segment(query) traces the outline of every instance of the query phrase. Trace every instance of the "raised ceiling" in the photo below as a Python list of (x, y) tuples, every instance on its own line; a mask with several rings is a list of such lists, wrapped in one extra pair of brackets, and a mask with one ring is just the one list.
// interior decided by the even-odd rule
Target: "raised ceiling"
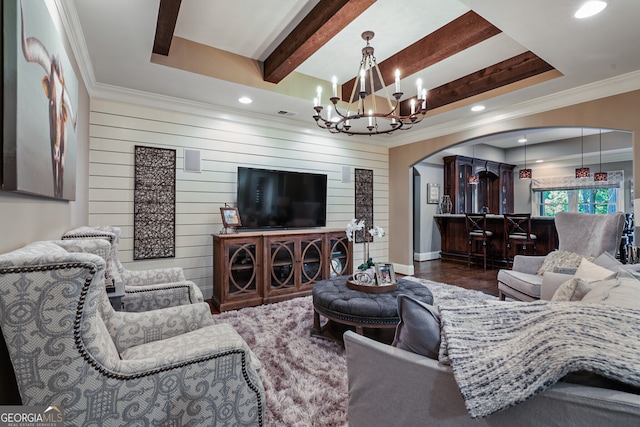
[[(416, 78), (420, 76), (430, 90), (429, 106), (434, 108), (420, 125), (397, 136), (365, 139), (393, 146), (441, 134), (456, 128), (574, 102), (640, 88), (640, 28), (636, 21), (640, 14), (640, 1), (612, 1), (601, 15), (580, 21), (572, 16), (583, 0), (415, 0), (411, 2), (392, 0), (338, 0), (308, 1), (280, 0), (239, 0), (234, 2), (203, 0), (113, 0), (106, 2), (75, 0), (73, 4), (61, 2), (86, 47), (84, 64), (96, 97), (114, 87), (152, 93), (268, 118), (314, 130), (312, 100), (317, 84), (327, 84), (334, 74), (345, 87), (355, 75), (364, 43), (359, 34), (368, 29), (377, 33), (372, 42), (378, 60), (389, 74), (397, 67), (403, 70), (403, 92), (410, 93)], [(471, 113), (469, 106), (480, 101), (487, 107), (482, 113)], [(242, 107), (236, 100), (243, 95), (253, 97), (254, 103)], [(385, 75), (387, 85), (393, 81)], [(288, 112), (281, 118), (277, 112)]]

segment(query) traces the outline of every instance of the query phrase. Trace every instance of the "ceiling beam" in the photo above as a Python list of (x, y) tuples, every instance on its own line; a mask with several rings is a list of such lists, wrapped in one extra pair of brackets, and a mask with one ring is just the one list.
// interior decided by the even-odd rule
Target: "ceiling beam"
[(154, 39), (153, 52), (154, 53), (168, 56), (176, 24), (181, 3), (181, 0), (160, 0), (155, 37)]
[[(498, 88), (553, 70), (552, 66), (528, 50), (527, 52), (523, 53), (438, 87), (430, 90), (427, 96), (427, 109), (431, 110), (446, 105)], [(409, 99), (401, 102), (401, 114), (409, 114), (410, 110)]]
[(293, 71), (370, 6), (377, 0), (321, 0), (300, 23), (270, 55), (264, 62), (264, 80), (273, 83), (278, 83)]
[[(395, 78), (394, 74), (396, 69), (400, 69), (404, 77), (409, 76), (500, 33), (502, 31), (474, 12), (469, 11), (413, 44), (378, 64), (383, 78), (386, 84), (392, 83)], [(342, 85), (342, 100), (348, 100), (356, 81), (356, 77)]]

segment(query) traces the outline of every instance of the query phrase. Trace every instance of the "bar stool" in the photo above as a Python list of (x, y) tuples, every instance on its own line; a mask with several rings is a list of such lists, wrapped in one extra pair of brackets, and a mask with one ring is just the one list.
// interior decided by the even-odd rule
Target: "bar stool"
[[(486, 271), (487, 263), (487, 257), (490, 256), (489, 249), (492, 243), (492, 239), (493, 233), (486, 229), (487, 222), (486, 219), (486, 214), (473, 214), (465, 213), (465, 221), (468, 240), (468, 266), (471, 266), (471, 257), (482, 257), (483, 259), (484, 270)], [(491, 265), (493, 269), (493, 257), (491, 257)]]
[[(515, 254), (522, 253), (526, 254), (528, 247), (532, 247), (532, 254), (536, 255), (536, 246), (537, 236), (531, 233), (531, 214), (527, 213), (521, 214), (504, 214), (504, 234), (506, 242), (504, 252), (504, 256), (508, 264), (513, 262)], [(514, 255), (512, 257), (512, 249), (514, 249)], [(518, 252), (520, 248), (523, 252)]]

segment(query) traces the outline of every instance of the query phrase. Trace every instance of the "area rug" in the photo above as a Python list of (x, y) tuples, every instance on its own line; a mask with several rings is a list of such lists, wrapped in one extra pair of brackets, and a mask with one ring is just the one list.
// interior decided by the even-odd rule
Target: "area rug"
[[(312, 300), (310, 296), (272, 304), (221, 313), (213, 316), (216, 323), (230, 323), (248, 344), (262, 363), (262, 376), (266, 397), (265, 426), (327, 427), (347, 426), (348, 384), (344, 349), (338, 344), (327, 340), (311, 337), (310, 333), (313, 323), (313, 311)], [(467, 304), (476, 304), (495, 297), (480, 292), (411, 277), (406, 278), (426, 285), (434, 295), (434, 304), (458, 305)]]

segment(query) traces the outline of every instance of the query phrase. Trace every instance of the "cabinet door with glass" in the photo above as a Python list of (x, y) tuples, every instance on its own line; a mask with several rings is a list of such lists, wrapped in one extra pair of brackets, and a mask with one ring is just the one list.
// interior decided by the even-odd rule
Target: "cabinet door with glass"
[(344, 232), (340, 233), (331, 233), (327, 235), (327, 240), (329, 260), (326, 266), (329, 270), (325, 277), (333, 277), (351, 274), (352, 272), (352, 243), (349, 242)]
[(214, 235), (214, 286), (212, 300), (217, 309), (221, 311), (262, 304), (261, 288), (262, 280), (261, 276), (262, 248), (260, 237), (252, 237), (220, 238)]

